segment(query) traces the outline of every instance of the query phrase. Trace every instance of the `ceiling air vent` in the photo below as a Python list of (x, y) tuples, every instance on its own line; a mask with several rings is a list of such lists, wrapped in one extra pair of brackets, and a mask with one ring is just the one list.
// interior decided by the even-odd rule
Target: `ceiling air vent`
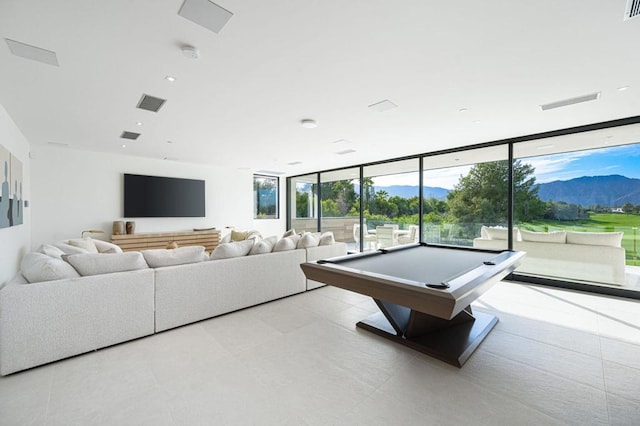
[(627, 20), (640, 16), (640, 0), (627, 0), (627, 3), (625, 11), (624, 20)]
[(123, 131), (120, 137), (120, 138), (132, 140), (136, 140), (141, 134), (139, 133), (124, 131)]
[(600, 92), (590, 94), (586, 95), (554, 102), (546, 104), (541, 105), (542, 110), (544, 111), (556, 108), (564, 107), (575, 104), (590, 101), (599, 99), (600, 95)]
[(164, 104), (167, 100), (148, 95), (144, 93), (137, 105), (137, 109), (138, 108), (154, 112), (158, 112), (158, 111)]

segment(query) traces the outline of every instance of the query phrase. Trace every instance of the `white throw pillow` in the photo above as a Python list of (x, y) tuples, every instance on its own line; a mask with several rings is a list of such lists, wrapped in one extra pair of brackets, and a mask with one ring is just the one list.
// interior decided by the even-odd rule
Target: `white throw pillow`
[(288, 230), (283, 234), (282, 238), (285, 238), (291, 236), (296, 235), (296, 232), (294, 228)]
[(320, 238), (319, 243), (320, 246), (327, 245), (331, 245), (335, 244), (335, 240), (334, 235), (332, 231), (328, 231), (324, 233), (323, 233)]
[(210, 259), (214, 260), (217, 259), (222, 259), (238, 257), (245, 256), (250, 252), (254, 244), (254, 240), (253, 239), (247, 240), (225, 243), (218, 245), (210, 255)]
[(536, 232), (523, 230), (519, 230), (523, 241), (530, 242), (560, 243), (563, 244), (566, 242), (566, 231), (540, 232)]
[(221, 244), (226, 243), (232, 242), (231, 241), (231, 231), (221, 238), (220, 242)]
[(315, 247), (319, 245), (320, 243), (320, 238), (317, 237), (313, 234), (308, 232), (304, 232), (297, 244), (297, 248), (302, 248)]
[(78, 272), (70, 265), (61, 259), (52, 257), (42, 253), (33, 252), (25, 255), (21, 263), (21, 271), (26, 280), (31, 283), (79, 277)]
[(62, 259), (62, 255), (66, 254), (65, 253), (64, 251), (57, 247), (49, 244), (44, 244), (38, 248), (37, 252), (42, 253), (48, 256), (59, 259)]
[(277, 241), (277, 236), (272, 236), (255, 242), (249, 254), (250, 255), (264, 254), (271, 253)]
[(187, 246), (174, 249), (156, 249), (142, 250), (141, 252), (146, 262), (152, 268), (200, 262), (206, 260), (205, 247), (201, 246)]
[(256, 241), (263, 239), (261, 233), (257, 230), (249, 230), (248, 232), (247, 230), (247, 235), (246, 239), (253, 239)]
[(100, 254), (90, 253), (69, 255), (65, 258), (81, 276), (87, 276), (119, 272), (142, 269), (147, 269), (148, 266), (140, 252), (124, 252), (126, 253), (106, 254)]
[(68, 242), (69, 245), (81, 248), (85, 250), (90, 253), (99, 253), (99, 252), (94, 242), (91, 238), (85, 237), (87, 238), (74, 239), (70, 239)]
[[(486, 235), (486, 238), (494, 240), (508, 240), (508, 229), (504, 227), (491, 227), (483, 226), (481, 230), (481, 235)], [(515, 226), (513, 229), (513, 237), (514, 241), (517, 240), (518, 229)]]
[(623, 232), (605, 232), (601, 233), (593, 232), (574, 232), (568, 231), (566, 234), (566, 244), (573, 244), (601, 246), (621, 247), (621, 243), (623, 235)]
[(94, 239), (93, 242), (95, 245), (99, 253), (106, 253), (104, 254), (113, 253), (122, 253), (123, 251), (118, 245), (105, 241)]
[(78, 254), (89, 253), (88, 251), (84, 249), (79, 247), (73, 246), (64, 241), (63, 242), (59, 242), (53, 243), (53, 247), (54, 246), (60, 249), (66, 254)]
[(277, 241), (273, 249), (273, 252), (287, 251), (296, 249), (298, 240), (294, 238), (296, 236), (288, 236), (290, 237), (283, 238)]

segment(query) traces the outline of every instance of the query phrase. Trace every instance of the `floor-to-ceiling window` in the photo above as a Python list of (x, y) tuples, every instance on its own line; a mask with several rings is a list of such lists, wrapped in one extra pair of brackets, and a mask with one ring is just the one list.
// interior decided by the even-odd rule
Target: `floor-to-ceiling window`
[(640, 262), (638, 258), (638, 229), (640, 225), (640, 140), (640, 130), (630, 126), (614, 128), (525, 142), (514, 145), (514, 156), (523, 176), (523, 181), (532, 183), (532, 196), (526, 199), (515, 197), (514, 221), (519, 233), (513, 248), (528, 251), (528, 259), (517, 272), (522, 274), (636, 290), (640, 290)]
[(320, 173), (320, 232), (332, 231), (336, 241), (350, 243), (350, 248), (355, 247), (354, 225), (359, 224), (360, 210), (360, 196), (359, 192), (360, 182), (360, 167)]
[[(295, 230), (332, 230), (338, 241), (348, 242), (350, 250), (369, 250), (399, 244), (401, 235), (423, 222), (417, 237), (409, 240), (494, 250), (512, 249), (527, 251), (527, 256), (515, 273), (514, 278), (537, 283), (566, 286), (628, 297), (638, 297), (640, 286), (640, 116), (630, 118), (463, 148), (437, 153), (364, 165), (288, 179), (290, 191), (290, 224), (305, 220), (315, 226), (297, 226)], [(300, 197), (311, 201), (312, 206), (301, 209)], [(423, 199), (421, 219), (419, 199), (420, 193)], [(378, 230), (379, 226), (394, 229), (390, 235), (388, 229)]]
[(423, 242), (463, 246), (476, 246), (481, 243), (473, 241), (489, 232), (498, 239), (494, 241), (495, 249), (507, 249), (508, 201), (508, 146), (497, 146), (423, 157)]
[(364, 249), (373, 248), (380, 248), (417, 242), (419, 238), (419, 159), (397, 161), (368, 166), (363, 168), (363, 206), (364, 226), (363, 231)]
[(289, 219), (290, 228), (294, 229), (298, 232), (316, 232), (318, 227), (317, 185), (318, 173), (294, 177), (288, 179)]

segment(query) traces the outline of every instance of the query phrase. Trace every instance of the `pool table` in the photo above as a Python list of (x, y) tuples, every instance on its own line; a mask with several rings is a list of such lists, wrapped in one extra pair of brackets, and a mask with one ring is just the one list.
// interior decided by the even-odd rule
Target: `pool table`
[(381, 311), (357, 323), (356, 326), (439, 359), (460, 368), (499, 320), (496, 316), (480, 312), (472, 313), (471, 303), (514, 270), (519, 264), (525, 253), (516, 251), (496, 251), (433, 245), (425, 243), (419, 243), (305, 263), (301, 266), (307, 278), (372, 297)]

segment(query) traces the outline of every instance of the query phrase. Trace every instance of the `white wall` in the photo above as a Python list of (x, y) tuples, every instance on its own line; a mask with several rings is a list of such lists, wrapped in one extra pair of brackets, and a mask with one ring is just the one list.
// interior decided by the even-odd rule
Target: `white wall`
[(236, 230), (257, 229), (264, 235), (283, 234), (286, 222), (284, 216), (277, 220), (253, 220), (253, 181), (251, 172), (230, 166), (226, 167), (191, 164), (122, 155), (96, 153), (45, 145), (33, 145), (31, 164), (32, 188), (31, 210), (32, 216), (32, 247), (67, 238), (78, 238), (83, 230), (102, 229), (106, 234), (93, 237), (108, 240), (111, 234), (113, 221), (130, 219), (123, 218), (123, 174), (127, 173), (160, 176), (164, 176), (205, 180), (206, 194), (206, 218), (135, 218), (136, 225), (135, 233), (184, 231), (198, 228), (234, 226)]
[[(30, 248), (31, 217), (31, 208), (24, 208), (23, 224), (0, 229), (0, 284), (4, 283), (14, 276), (19, 269), (19, 264), (22, 257)], [(0, 144), (22, 162), (23, 174), (23, 197), (26, 201), (31, 199), (30, 182), (29, 143), (8, 114), (4, 107), (0, 104)]]

